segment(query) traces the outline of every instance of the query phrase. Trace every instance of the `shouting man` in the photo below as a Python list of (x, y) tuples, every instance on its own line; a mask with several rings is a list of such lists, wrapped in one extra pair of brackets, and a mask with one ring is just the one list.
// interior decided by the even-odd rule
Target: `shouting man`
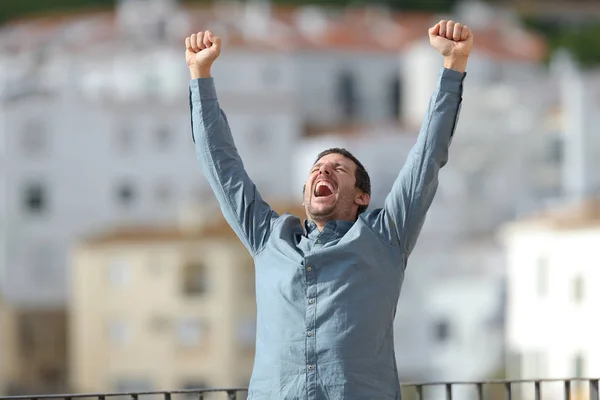
[(262, 198), (245, 169), (237, 150), (225, 115), (219, 105), (210, 68), (221, 52), (221, 39), (208, 30), (186, 37), (186, 60), (191, 73), (190, 94), (193, 133), (198, 159), (228, 222), (254, 258), (256, 271), (257, 323), (255, 360), (249, 388), (249, 399), (364, 400), (400, 399), (400, 389), (393, 342), (393, 321), (408, 258), (415, 245), (438, 185), (438, 172), (447, 162), (449, 147), (458, 119), (467, 62), (474, 40), (469, 27), (444, 19), (429, 29), (430, 44), (443, 55), (444, 63), (417, 141), (385, 201), (383, 208), (366, 212), (370, 199), (370, 178), (362, 164), (348, 151), (338, 148), (328, 149), (319, 154), (308, 175), (304, 189), (305, 222), (290, 214), (278, 215)]

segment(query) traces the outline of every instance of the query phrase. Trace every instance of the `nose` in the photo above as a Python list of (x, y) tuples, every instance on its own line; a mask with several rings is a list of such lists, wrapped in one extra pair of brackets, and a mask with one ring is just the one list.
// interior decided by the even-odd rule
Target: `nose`
[(331, 163), (326, 163), (322, 164), (319, 170), (319, 174), (321, 174), (330, 175), (332, 166)]

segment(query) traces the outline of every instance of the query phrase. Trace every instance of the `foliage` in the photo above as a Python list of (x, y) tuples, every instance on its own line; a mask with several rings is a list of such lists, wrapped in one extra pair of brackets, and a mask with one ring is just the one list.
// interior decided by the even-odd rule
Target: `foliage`
[(50, 13), (58, 13), (82, 10), (101, 7), (113, 6), (116, 0), (0, 0), (1, 4), (0, 9), (0, 23), (5, 22), (11, 19), (32, 15), (36, 15)]
[[(0, 23), (15, 18), (37, 14), (66, 12), (114, 6), (118, 0), (0, 0), (2, 4), (0, 7)], [(298, 5), (303, 4), (309, 4), (330, 7), (357, 6), (363, 6), (369, 4), (379, 4), (384, 5), (396, 10), (449, 11), (457, 0), (269, 0), (274, 4)], [(213, 0), (182, 0), (182, 2), (191, 4), (200, 3), (209, 3)]]
[(550, 20), (544, 21), (528, 18), (524, 18), (526, 25), (540, 33), (547, 39), (550, 46), (550, 58), (555, 51), (561, 48), (569, 50), (582, 67), (587, 68), (600, 66), (600, 22), (592, 21), (585, 23), (573, 24), (568, 24)]

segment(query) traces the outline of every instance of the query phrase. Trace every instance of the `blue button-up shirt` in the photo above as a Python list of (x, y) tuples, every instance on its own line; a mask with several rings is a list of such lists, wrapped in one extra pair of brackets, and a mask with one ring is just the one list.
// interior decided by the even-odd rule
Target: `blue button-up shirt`
[(304, 223), (296, 216), (288, 214), (279, 215), (262, 199), (255, 185), (246, 172), (233, 140), (225, 113), (220, 109), (212, 77), (192, 80), (190, 84), (190, 101), (193, 136), (200, 165), (218, 200), (225, 218), (254, 258), (256, 271), (257, 326), (255, 362), (249, 388), (249, 399), (366, 400), (400, 399), (400, 388), (394, 349), (393, 321), (408, 258), (414, 247), (437, 188), (439, 171), (447, 162), (449, 147), (459, 115), (465, 73), (442, 69), (418, 138), (381, 209), (364, 212), (356, 221), (329, 221), (321, 232), (310, 220)]

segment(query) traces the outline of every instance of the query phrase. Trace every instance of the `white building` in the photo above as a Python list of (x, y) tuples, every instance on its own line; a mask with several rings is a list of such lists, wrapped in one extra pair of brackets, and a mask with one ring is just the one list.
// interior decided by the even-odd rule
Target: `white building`
[[(6, 139), (0, 155), (0, 182), (5, 182), (0, 215), (0, 234), (7, 249), (2, 280), (10, 302), (38, 306), (63, 306), (68, 299), (67, 249), (80, 234), (118, 224), (159, 223), (174, 220), (188, 204), (212, 197), (197, 165), (191, 140), (187, 87), (188, 77), (183, 58), (183, 37), (191, 32), (209, 28), (223, 36), (225, 50), (213, 69), (221, 105), (225, 109), (246, 168), (267, 199), (288, 198), (299, 201), (309, 165), (321, 149), (336, 146), (348, 147), (364, 162), (373, 179), (373, 206), (380, 206), (416, 138), (442, 59), (422, 39), (438, 15), (392, 15), (375, 9), (353, 10), (334, 15), (313, 7), (290, 11), (248, 1), (248, 5), (220, 4), (211, 9), (185, 9), (168, 0), (121, 1), (116, 13), (90, 15), (62, 21), (24, 21), (0, 29), (0, 46), (8, 56), (0, 62), (4, 78), (0, 135)], [(397, 317), (398, 361), (403, 377), (419, 379), (478, 379), (493, 373), (502, 346), (496, 322), (503, 287), (498, 265), (502, 257), (492, 239), (473, 247), (473, 236), (486, 234), (524, 208), (529, 208), (560, 186), (558, 160), (544, 161), (545, 129), (540, 122), (555, 98), (537, 94), (555, 91), (537, 65), (543, 45), (503, 18), (504, 24), (490, 30), (482, 21), (469, 74), (460, 122), (451, 150), (451, 161), (441, 174), (440, 188), (410, 263)], [(474, 7), (466, 20), (481, 21)], [(521, 35), (516, 43), (506, 32)], [(344, 131), (344, 137), (322, 133)], [(486, 358), (474, 357), (486, 347)], [(141, 6), (147, 17), (139, 20)]]
[[(503, 231), (508, 266), (507, 317), (506, 343), (508, 354), (507, 364), (509, 376), (516, 379), (561, 378), (576, 377), (597, 377), (600, 373), (600, 323), (597, 318), (600, 301), (600, 271), (597, 267), (597, 250), (600, 243), (600, 203), (594, 199), (565, 208), (541, 214), (537, 217), (509, 224)], [(543, 393), (543, 398), (560, 398), (562, 386), (548, 386)], [(523, 389), (522, 399), (533, 398), (533, 389)]]
[[(34, 304), (64, 304), (68, 296), (65, 273), (67, 244), (84, 231), (134, 219), (153, 223), (175, 218), (182, 207), (208, 191), (196, 163), (191, 140), (187, 90), (188, 77), (183, 57), (183, 37), (194, 31), (210, 28), (224, 37), (224, 50), (214, 69), (217, 88), (245, 165), (266, 198), (295, 197), (299, 191), (290, 178), (294, 172), (291, 160), (300, 137), (343, 125), (347, 130), (354, 126), (404, 118), (410, 125), (412, 97), (418, 95), (409, 85), (419, 74), (418, 66), (407, 71), (400, 65), (413, 65), (401, 55), (416, 40), (422, 37), (437, 18), (432, 15), (392, 15), (377, 9), (353, 10), (334, 15), (317, 8), (279, 9), (263, 3), (219, 4), (212, 8), (183, 8), (172, 0), (135, 1), (122, 0), (114, 13), (99, 13), (66, 18), (17, 21), (0, 29), (0, 47), (7, 56), (1, 61), (3, 96), (0, 109), (4, 122), (0, 129), (3, 140), (0, 180), (4, 186), (1, 236), (10, 249), (2, 268), (9, 299)], [(535, 62), (535, 55), (519, 55), (518, 47), (513, 55), (529, 65)]]

